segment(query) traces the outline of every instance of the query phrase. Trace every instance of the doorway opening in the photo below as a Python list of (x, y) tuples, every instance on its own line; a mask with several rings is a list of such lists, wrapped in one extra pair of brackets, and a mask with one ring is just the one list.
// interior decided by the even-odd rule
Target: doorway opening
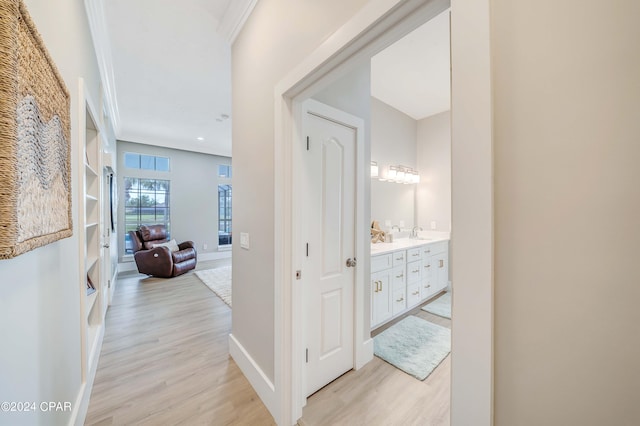
[[(472, 417), (484, 424), (489, 424), (491, 416), (492, 374), (491, 345), (492, 227), (490, 84), (488, 61), (488, 20), (484, 14), (486, 5), (460, 7), (458, 16), (453, 9), (453, 23), (478, 18), (479, 25), (465, 28), (465, 38), (452, 40), (453, 74), (452, 101), (452, 160), (454, 167), (452, 174), (452, 220), (457, 226), (452, 238), (452, 257), (456, 263), (456, 295), (453, 308), (456, 319), (456, 331), (453, 336), (453, 347), (458, 349), (457, 380), (474, 386), (456, 386), (455, 361), (452, 376), (452, 420), (456, 415), (456, 400), (460, 408), (458, 420)], [(291, 423), (301, 417), (305, 399), (302, 376), (304, 361), (304, 334), (299, 325), (303, 309), (303, 291), (295, 280), (295, 272), (298, 266), (295, 252), (300, 244), (297, 233), (300, 219), (295, 188), (296, 176), (293, 170), (298, 161), (294, 147), (299, 139), (300, 103), (350, 72), (357, 65), (448, 8), (448, 1), (400, 2), (382, 14), (372, 6), (345, 25), (347, 29), (318, 49), (276, 87), (276, 200), (283, 213), (276, 221), (276, 357), (275, 386), (279, 391), (282, 423)], [(366, 290), (362, 301), (355, 306), (362, 310), (355, 313), (354, 343), (355, 347), (354, 366), (364, 365), (371, 356), (367, 349), (371, 346), (369, 311), (364, 300), (368, 301), (370, 293)], [(357, 252), (362, 276), (370, 275), (370, 254), (363, 249)], [(370, 145), (364, 144), (366, 162), (359, 163), (360, 176), (369, 178)], [(358, 219), (369, 229), (368, 214)], [(365, 195), (370, 192), (370, 180), (364, 180)], [(456, 99), (466, 106), (456, 112)], [(476, 46), (482, 50), (482, 54), (469, 54)], [(475, 307), (478, 295), (483, 302)], [(479, 32), (478, 38), (469, 35)], [(478, 203), (470, 209), (471, 202)], [(461, 65), (457, 73), (456, 63)]]

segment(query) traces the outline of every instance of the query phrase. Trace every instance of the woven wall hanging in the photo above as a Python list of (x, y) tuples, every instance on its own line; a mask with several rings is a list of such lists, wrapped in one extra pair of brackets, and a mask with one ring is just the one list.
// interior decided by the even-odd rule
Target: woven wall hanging
[(45, 47), (22, 1), (18, 0), (0, 0), (0, 259), (7, 259), (72, 235), (70, 139), (70, 103), (68, 91)]

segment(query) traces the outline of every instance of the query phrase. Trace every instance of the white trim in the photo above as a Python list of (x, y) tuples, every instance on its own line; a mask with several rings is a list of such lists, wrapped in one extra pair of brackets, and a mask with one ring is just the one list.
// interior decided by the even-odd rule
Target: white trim
[(233, 334), (229, 334), (229, 352), (231, 356), (250, 383), (268, 410), (277, 418), (277, 397), (274, 384), (270, 381), (265, 373), (250, 355), (239, 341), (235, 338)]
[(452, 103), (451, 115), (452, 131), (452, 219), (451, 248), (453, 292), (452, 316), (453, 320), (452, 336), (451, 405), (451, 422), (452, 426), (472, 424), (484, 426), (493, 424), (493, 383), (494, 377), (493, 354), (493, 244), (494, 232), (492, 102), (490, 18), (490, 0), (456, 0), (452, 2), (451, 19)]
[[(120, 119), (116, 93), (116, 89), (113, 68), (112, 56), (105, 15), (103, 0), (85, 0), (84, 2), (98, 65), (101, 78), (102, 88), (106, 104), (111, 125), (116, 137), (119, 135), (119, 127)], [(102, 111), (102, 104), (100, 108)]]
[[(452, 107), (452, 139), (457, 148), (453, 153), (452, 185), (455, 233), (451, 237), (455, 244), (452, 253), (457, 266), (454, 310), (453, 347), (461, 356), (454, 355), (452, 366), (452, 425), (475, 424), (492, 425), (493, 388), (492, 320), (493, 310), (493, 251), (492, 246), (493, 230), (491, 102), (489, 1), (456, 0), (453, 7), (452, 32), (453, 93), (452, 105), (473, 105), (472, 110)], [(449, 0), (371, 0), (352, 18), (279, 82), (275, 89), (275, 222), (274, 226), (275, 338), (275, 381), (281, 416), (272, 410), (278, 424), (293, 424), (302, 414), (301, 399), (294, 391), (297, 386), (295, 352), (297, 335), (292, 319), (296, 311), (295, 301), (298, 296), (294, 284), (292, 218), (295, 214), (293, 199), (291, 148), (295, 130), (295, 99), (304, 99), (343, 74), (350, 65), (377, 52), (449, 7)], [(476, 189), (475, 199), (481, 199), (482, 212), (476, 216), (476, 209), (462, 209), (461, 198), (474, 188), (474, 178), (483, 185)], [(479, 294), (482, 305), (479, 309), (479, 317), (461, 312)], [(477, 266), (481, 258), (480, 275), (472, 282), (468, 281), (462, 267)], [(479, 164), (470, 170), (464, 180), (458, 181), (461, 170), (457, 167), (474, 160)], [(477, 356), (474, 350), (476, 343), (483, 349)], [(475, 401), (470, 398), (477, 391), (481, 397)], [(460, 79), (468, 79), (467, 84), (459, 87)], [(466, 67), (463, 73), (456, 73), (456, 68)], [(476, 260), (468, 263), (475, 249)], [(476, 66), (480, 67), (479, 75), (473, 76)], [(478, 151), (482, 156), (472, 158)], [(480, 341), (474, 334), (479, 331)]]
[(104, 322), (99, 326), (98, 333), (93, 350), (94, 350), (93, 355), (96, 359), (89, 366), (90, 369), (86, 378), (86, 381), (82, 384), (76, 399), (71, 417), (70, 418), (69, 425), (80, 426), (84, 425), (89, 406), (90, 398), (95, 378), (105, 331), (105, 325)]
[(259, 0), (233, 0), (235, 1), (230, 1), (227, 9), (218, 28), (218, 33), (226, 39), (232, 45), (243, 27)]

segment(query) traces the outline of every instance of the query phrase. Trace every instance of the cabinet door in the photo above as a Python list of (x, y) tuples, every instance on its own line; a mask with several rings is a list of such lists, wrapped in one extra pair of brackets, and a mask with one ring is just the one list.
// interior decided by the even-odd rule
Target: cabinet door
[(372, 274), (371, 283), (371, 292), (372, 298), (371, 309), (372, 317), (371, 326), (372, 328), (392, 317), (391, 292), (391, 286), (392, 280), (391, 278), (392, 270), (387, 270)]
[(446, 288), (448, 284), (448, 253), (440, 253), (433, 257), (435, 257), (434, 265), (437, 272), (437, 277), (435, 283), (436, 291), (442, 290)]

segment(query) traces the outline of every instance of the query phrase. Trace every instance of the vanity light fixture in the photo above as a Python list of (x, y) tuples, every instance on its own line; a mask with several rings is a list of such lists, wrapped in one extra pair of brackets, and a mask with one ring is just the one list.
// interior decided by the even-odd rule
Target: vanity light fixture
[(378, 178), (379, 176), (379, 169), (378, 165), (376, 161), (372, 161), (370, 162), (371, 176), (373, 178)]
[(398, 170), (397, 166), (392, 166), (390, 165), (388, 169), (387, 175), (386, 178), (387, 180), (392, 182), (396, 181), (397, 177), (397, 174)]
[[(420, 177), (419, 172), (410, 167), (399, 165), (395, 166), (391, 165), (379, 168), (380, 172), (374, 175), (373, 168), (375, 162), (371, 162), (372, 171), (371, 174), (372, 178), (378, 176), (378, 180), (404, 184), (415, 184), (420, 182)], [(375, 166), (378, 171), (377, 162)]]

